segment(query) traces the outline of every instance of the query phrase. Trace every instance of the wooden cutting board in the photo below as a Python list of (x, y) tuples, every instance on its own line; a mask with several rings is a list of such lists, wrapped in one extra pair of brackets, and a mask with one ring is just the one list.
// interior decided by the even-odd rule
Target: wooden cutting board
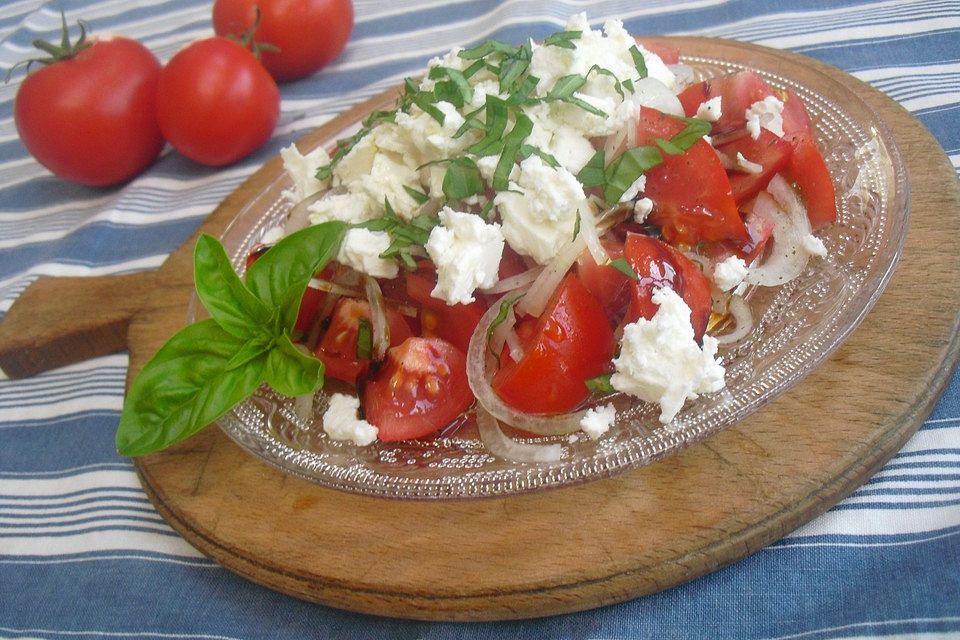
[[(135, 460), (143, 485), (161, 515), (193, 545), (231, 570), (255, 582), (299, 598), (361, 612), (424, 619), (479, 620), (522, 618), (576, 611), (627, 600), (683, 583), (733, 562), (773, 542), (829, 508), (871, 476), (914, 433), (941, 394), (960, 355), (960, 195), (955, 172), (934, 138), (909, 114), (888, 98), (836, 69), (796, 55), (753, 46), (690, 38), (679, 40), (685, 53), (748, 63), (774, 72), (786, 65), (793, 78), (816, 91), (817, 74), (796, 76), (798, 68), (814, 70), (845, 84), (878, 112), (893, 132), (908, 166), (912, 195), (912, 216), (902, 262), (882, 298), (860, 327), (831, 358), (785, 395), (734, 427), (665, 461), (610, 479), (569, 488), (507, 498), (464, 501), (395, 501), (335, 492), (286, 475), (246, 454), (216, 429), (209, 429), (173, 449)], [(183, 324), (191, 289), (192, 239), (156, 272), (117, 277), (40, 280), (26, 292), (0, 326), (0, 366), (10, 375), (21, 376), (113, 350), (129, 348), (131, 375)], [(275, 158), (226, 199), (199, 230), (219, 235), (241, 207), (275, 177), (282, 167)], [(387, 94), (351, 110), (308, 139), (318, 141), (391, 98)]]

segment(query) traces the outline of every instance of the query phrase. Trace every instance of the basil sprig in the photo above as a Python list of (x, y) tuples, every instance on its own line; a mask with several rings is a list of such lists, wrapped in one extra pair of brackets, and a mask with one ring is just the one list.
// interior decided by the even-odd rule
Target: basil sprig
[(245, 282), (235, 273), (220, 242), (205, 234), (197, 240), (194, 259), (194, 275), (198, 296), (212, 317), (187, 326), (172, 337), (147, 364), (132, 383), (123, 408), (116, 437), (116, 447), (122, 455), (137, 456), (161, 450), (196, 433), (266, 383), (285, 396), (311, 393), (322, 385), (324, 369), (321, 361), (300, 351), (291, 338), (304, 291), (313, 275), (335, 257), (347, 227), (342, 223), (332, 222), (303, 229), (281, 240), (250, 267)]

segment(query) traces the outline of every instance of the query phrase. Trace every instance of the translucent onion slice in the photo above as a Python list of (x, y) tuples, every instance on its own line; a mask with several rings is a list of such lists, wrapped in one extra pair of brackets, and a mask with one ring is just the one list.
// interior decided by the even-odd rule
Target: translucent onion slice
[(522, 314), (526, 314), (538, 317), (543, 311), (551, 296), (577, 258), (585, 247), (584, 234), (580, 232), (575, 239), (563, 248), (551, 263), (547, 265), (533, 283), (527, 293), (517, 306), (517, 311)]
[(516, 428), (542, 435), (563, 435), (573, 433), (580, 430), (580, 422), (585, 412), (580, 411), (554, 416), (546, 416), (524, 413), (509, 406), (498, 397), (491, 385), (493, 374), (492, 359), (487, 346), (487, 331), (499, 313), (499, 302), (491, 306), (480, 320), (477, 328), (471, 338), (467, 355), (467, 373), (470, 386), (480, 406), (499, 420)]
[(609, 263), (609, 255), (603, 247), (600, 240), (594, 206), (588, 199), (584, 199), (578, 207), (578, 213), (580, 220), (579, 234), (583, 236), (584, 241), (594, 260), (597, 265), (603, 265)]
[[(294, 397), (293, 409), (296, 416), (306, 422), (312, 419), (314, 411), (314, 393), (309, 393)], [(295, 347), (302, 353), (309, 356), (313, 355), (305, 345), (295, 343)]]
[(510, 349), (510, 355), (516, 361), (523, 357), (523, 348), (517, 335), (515, 329), (516, 319), (513, 304), (508, 309), (504, 320), (491, 333), (488, 345), (492, 353), (499, 353), (505, 343)]
[(380, 286), (374, 277), (364, 276), (363, 281), (365, 294), (371, 310), (372, 346), (373, 361), (381, 361), (385, 358), (389, 345), (390, 338), (384, 298)]
[(284, 224), (284, 236), (289, 235), (310, 225), (309, 216), (309, 210), (310, 206), (331, 194), (337, 192), (334, 190), (322, 190), (305, 198), (294, 205), (288, 213), (287, 218)]
[(505, 434), (499, 426), (495, 418), (481, 407), (476, 410), (478, 428), (481, 440), (490, 453), (513, 462), (526, 463), (546, 463), (559, 461), (562, 457), (563, 449), (560, 444), (541, 444), (517, 442)]
[(537, 266), (523, 272), (499, 281), (492, 286), (481, 291), (488, 294), (501, 294), (517, 290), (530, 284), (538, 277), (543, 270), (542, 266)]
[(308, 284), (309, 287), (320, 291), (353, 298), (359, 298), (363, 295), (359, 290), (343, 286), (337, 283), (316, 278), (312, 278)]
[(731, 315), (735, 324), (733, 331), (719, 336), (715, 336), (719, 345), (726, 345), (735, 343), (747, 336), (751, 331), (753, 327), (753, 320), (752, 313), (745, 299), (739, 295), (734, 295), (729, 298), (727, 309)]
[(810, 236), (811, 231), (806, 212), (790, 186), (778, 175), (770, 182), (771, 193), (776, 193), (776, 197), (766, 192), (760, 192), (754, 200), (753, 211), (755, 215), (772, 223), (772, 234), (773, 246), (766, 259), (761, 265), (750, 269), (745, 279), (748, 284), (767, 286), (779, 286), (797, 277), (803, 272), (810, 256), (805, 240)]

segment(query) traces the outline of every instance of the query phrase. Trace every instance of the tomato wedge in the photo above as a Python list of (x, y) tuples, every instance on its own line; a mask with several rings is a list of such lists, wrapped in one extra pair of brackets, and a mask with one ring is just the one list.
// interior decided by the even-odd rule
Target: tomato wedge
[(426, 337), (438, 337), (448, 342), (464, 353), (468, 350), (469, 341), (486, 309), (485, 305), (478, 300), (466, 305), (462, 304), (448, 305), (445, 301), (433, 297), (429, 294), (435, 286), (435, 276), (428, 271), (421, 270), (416, 272), (407, 272), (406, 277), (407, 295), (420, 306), (421, 334)]
[(525, 413), (552, 414), (570, 411), (587, 398), (590, 392), (584, 381), (602, 373), (609, 367), (614, 351), (613, 331), (600, 302), (589, 292), (575, 275), (567, 274), (533, 328), (532, 335), (525, 341), (520, 333), (525, 355), (517, 362), (507, 358), (492, 380), (493, 389), (507, 404)]
[[(647, 171), (644, 195), (654, 201), (654, 209), (649, 218), (651, 222), (661, 227), (664, 236), (669, 242), (693, 245), (703, 241), (738, 240), (746, 242), (748, 237), (731, 190), (729, 178), (714, 149), (704, 140), (699, 140), (685, 153), (678, 155), (663, 154), (663, 163)], [(684, 129), (685, 125), (677, 119), (650, 108), (642, 107), (638, 118), (638, 145), (654, 145), (657, 138), (669, 139)]]
[(721, 97), (721, 116), (712, 126), (712, 133), (720, 134), (745, 127), (746, 121), (746, 110), (754, 103), (767, 97), (776, 95), (772, 88), (756, 73), (747, 70), (718, 78), (704, 81), (687, 87), (678, 97), (688, 117), (694, 117), (703, 102), (717, 97)]
[(397, 441), (424, 437), (442, 429), (469, 407), (474, 399), (467, 380), (465, 355), (446, 341), (436, 338), (411, 337), (398, 346), (389, 350), (385, 364), (364, 387), (363, 396), (366, 419), (378, 428), (378, 439), (385, 441)]
[(790, 142), (765, 129), (761, 129), (759, 138), (755, 139), (744, 130), (744, 135), (719, 146), (718, 150), (735, 162), (739, 152), (748, 161), (761, 165), (762, 171), (756, 174), (737, 171), (731, 171), (730, 182), (733, 197), (741, 208), (769, 184), (770, 180), (787, 166), (791, 158), (793, 147)]
[(629, 233), (624, 244), (624, 256), (639, 278), (631, 284), (631, 303), (625, 319), (626, 323), (634, 322), (641, 317), (650, 320), (660, 307), (652, 300), (655, 290), (665, 287), (673, 289), (684, 301), (691, 310), (691, 322), (697, 342), (701, 340), (710, 317), (712, 302), (709, 282), (697, 264), (673, 247), (657, 239), (641, 234)]
[[(352, 384), (356, 383), (359, 377), (367, 372), (371, 359), (358, 356), (359, 329), (361, 320), (371, 321), (371, 310), (368, 302), (343, 297), (334, 308), (330, 325), (315, 350), (315, 355), (324, 362), (326, 375)], [(398, 312), (388, 307), (386, 312), (390, 335), (390, 346), (398, 345), (411, 336), (412, 332), (405, 320)]]
[[(578, 258), (576, 265), (576, 274), (585, 287), (601, 304), (611, 322), (616, 325), (623, 316), (630, 302), (630, 279), (624, 274), (609, 264), (597, 265), (590, 251), (584, 251)], [(616, 260), (623, 257), (623, 243), (609, 238), (602, 238), (601, 243), (611, 260)]]
[(792, 143), (793, 152), (785, 172), (797, 186), (805, 203), (811, 226), (815, 229), (835, 222), (837, 217), (835, 188), (824, 159), (813, 138), (813, 131), (809, 116), (798, 95), (789, 89), (785, 94), (783, 115), (784, 121), (784, 137)]

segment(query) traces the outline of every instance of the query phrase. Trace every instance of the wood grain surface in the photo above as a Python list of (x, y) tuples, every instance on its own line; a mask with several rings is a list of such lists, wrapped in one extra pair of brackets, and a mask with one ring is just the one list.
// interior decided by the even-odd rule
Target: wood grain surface
[[(842, 72), (806, 58), (753, 46), (690, 38), (679, 40), (685, 53), (751, 63), (768, 70), (801, 65), (845, 84), (873, 108), (891, 128), (907, 163), (912, 194), (912, 217), (901, 264), (875, 308), (831, 358), (790, 391), (734, 427), (665, 461), (613, 478), (579, 486), (508, 498), (464, 501), (397, 501), (360, 496), (326, 489), (279, 472), (243, 452), (217, 429), (209, 429), (170, 450), (136, 460), (142, 483), (162, 516), (193, 545), (231, 570), (258, 583), (299, 598), (356, 611), (411, 618), (461, 620), (515, 619), (569, 612), (623, 601), (684, 583), (733, 562), (773, 542), (829, 508), (866, 480), (913, 434), (943, 391), (958, 358), (958, 311), (960, 307), (960, 195), (954, 170), (933, 137), (899, 105)], [(151, 306), (129, 318), (131, 376), (183, 322), (190, 293), (191, 241), (169, 259), (152, 282)], [(241, 207), (281, 170), (275, 158), (225, 201), (200, 229), (218, 235)], [(332, 130), (356, 118), (373, 105), (365, 103), (330, 124)], [(816, 76), (796, 79), (816, 90)]]

